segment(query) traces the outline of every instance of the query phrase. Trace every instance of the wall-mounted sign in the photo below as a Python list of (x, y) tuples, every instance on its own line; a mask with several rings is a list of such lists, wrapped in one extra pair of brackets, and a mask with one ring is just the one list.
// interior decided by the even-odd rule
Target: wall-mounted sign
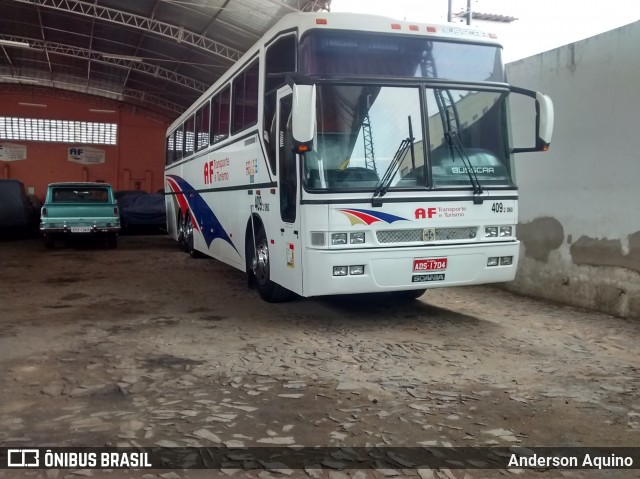
[(0, 161), (12, 161), (25, 160), (27, 157), (27, 148), (25, 145), (21, 145), (8, 143), (0, 143)]
[(72, 162), (83, 164), (101, 164), (105, 163), (105, 150), (97, 148), (84, 146), (77, 146), (68, 148), (68, 160)]

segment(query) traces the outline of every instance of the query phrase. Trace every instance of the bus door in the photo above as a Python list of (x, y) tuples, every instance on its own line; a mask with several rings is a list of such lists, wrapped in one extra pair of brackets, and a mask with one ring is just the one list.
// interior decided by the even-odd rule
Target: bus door
[(300, 177), (298, 155), (293, 152), (293, 140), (291, 128), (292, 92), (290, 87), (286, 86), (278, 90), (276, 119), (277, 129), (277, 146), (276, 151), (278, 178), (278, 195), (279, 210), (273, 217), (277, 226), (273, 232), (275, 241), (273, 248), (271, 266), (273, 273), (273, 280), (288, 289), (298, 294), (302, 294), (302, 272), (300, 214), (300, 186), (299, 181)]

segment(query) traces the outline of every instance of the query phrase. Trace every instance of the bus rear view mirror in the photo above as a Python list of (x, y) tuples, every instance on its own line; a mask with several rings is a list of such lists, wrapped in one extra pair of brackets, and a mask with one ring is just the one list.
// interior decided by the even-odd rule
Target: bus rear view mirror
[[(512, 93), (531, 98), (535, 101), (535, 146), (522, 148), (513, 148), (512, 153), (547, 151), (551, 141), (554, 123), (554, 109), (552, 100), (546, 95), (542, 93), (522, 88), (512, 86), (510, 89)], [(514, 113), (512, 108), (512, 114)]]
[(294, 141), (294, 149), (298, 152), (311, 151), (315, 132), (316, 104), (316, 90), (315, 85), (305, 85), (293, 84), (293, 91), (292, 120), (292, 133)]

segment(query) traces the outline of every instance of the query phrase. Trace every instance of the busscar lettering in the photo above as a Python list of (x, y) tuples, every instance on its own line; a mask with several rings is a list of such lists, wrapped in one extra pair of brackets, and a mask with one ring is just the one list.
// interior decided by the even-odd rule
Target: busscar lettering
[(490, 37), (490, 33), (475, 30), (467, 29), (456, 27), (442, 27), (441, 32), (458, 35), (465, 35), (479, 37)]
[(455, 174), (467, 174), (470, 170), (476, 173), (485, 174), (495, 174), (495, 168), (491, 167), (477, 167), (477, 166), (470, 169), (466, 167), (452, 167), (451, 172)]

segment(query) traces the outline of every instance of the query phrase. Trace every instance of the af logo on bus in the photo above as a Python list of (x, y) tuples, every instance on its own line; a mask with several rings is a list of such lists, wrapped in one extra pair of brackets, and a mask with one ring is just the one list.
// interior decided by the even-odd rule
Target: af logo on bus
[(422, 208), (417, 208), (414, 213), (416, 219), (429, 219), (433, 218), (436, 214), (438, 209), (434, 207), (430, 207), (426, 209)]

